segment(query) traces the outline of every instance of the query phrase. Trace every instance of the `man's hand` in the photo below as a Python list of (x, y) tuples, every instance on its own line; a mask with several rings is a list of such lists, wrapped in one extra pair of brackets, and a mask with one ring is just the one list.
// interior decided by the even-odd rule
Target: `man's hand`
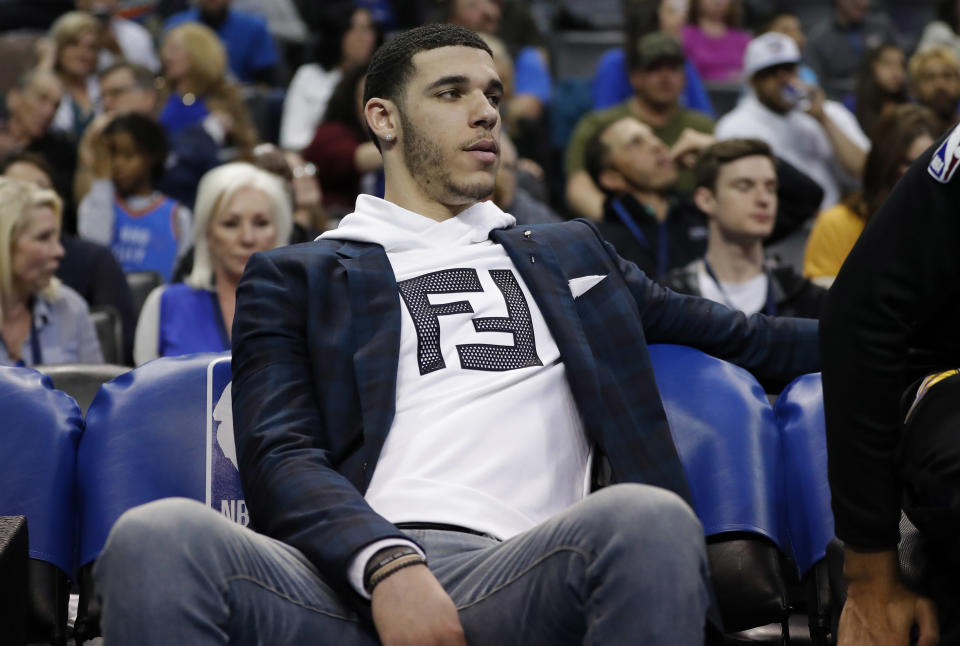
[(468, 646), (453, 602), (433, 575), (424, 564), (405, 568), (391, 575), (374, 588), (372, 599), (373, 619), (383, 646)]
[(86, 128), (80, 141), (78, 148), (78, 163), (84, 166), (91, 167), (94, 165), (95, 147), (98, 141), (102, 139), (102, 135), (103, 131), (116, 115), (104, 113), (96, 116), (92, 122)]
[(692, 168), (695, 163), (704, 150), (716, 141), (713, 135), (695, 130), (691, 128), (685, 128), (678, 139), (670, 150), (670, 155), (679, 166), (685, 168)]
[(936, 608), (932, 601), (908, 590), (899, 579), (896, 552), (862, 553), (846, 549), (844, 570), (848, 580), (847, 600), (840, 618), (838, 632), (838, 646), (909, 646), (911, 628), (916, 624), (919, 630), (918, 646), (935, 646), (940, 642)]
[(819, 86), (803, 83), (801, 86), (805, 92), (810, 105), (806, 108), (806, 112), (822, 123), (827, 117), (823, 107), (826, 100), (825, 94)]

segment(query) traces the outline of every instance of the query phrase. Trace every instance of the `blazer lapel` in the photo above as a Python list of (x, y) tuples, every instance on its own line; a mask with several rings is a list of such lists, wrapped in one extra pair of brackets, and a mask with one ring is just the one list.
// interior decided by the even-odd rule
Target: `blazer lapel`
[(351, 312), (353, 361), (363, 423), (367, 467), (363, 474), (363, 491), (368, 485), (395, 413), (396, 387), (400, 340), (400, 314), (399, 299), (394, 273), (382, 246), (372, 244), (346, 243), (339, 252), (340, 262), (346, 271)]
[(567, 278), (553, 249), (540, 241), (535, 230), (529, 234), (518, 227), (491, 232), (491, 238), (504, 247), (534, 298), (554, 338), (565, 366), (568, 381), (588, 436), (594, 442), (600, 441), (603, 420), (602, 395), (590, 346), (577, 311)]

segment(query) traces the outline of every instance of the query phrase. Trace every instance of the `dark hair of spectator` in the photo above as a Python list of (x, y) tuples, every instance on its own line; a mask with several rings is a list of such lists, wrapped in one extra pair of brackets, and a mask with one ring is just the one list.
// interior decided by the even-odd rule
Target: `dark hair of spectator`
[(106, 126), (103, 132), (104, 136), (112, 136), (119, 133), (128, 133), (132, 138), (141, 154), (149, 158), (151, 179), (155, 183), (163, 176), (168, 150), (165, 132), (159, 124), (149, 117), (134, 113), (117, 116)]
[[(339, 66), (343, 57), (342, 45), (343, 37), (350, 28), (354, 14), (358, 12), (369, 12), (369, 10), (358, 6), (353, 2), (347, 2), (339, 1), (323, 9), (323, 18), (320, 22), (314, 56), (316, 62), (327, 71), (333, 70)], [(380, 46), (383, 41), (383, 34), (379, 25), (374, 20), (372, 24), (376, 34), (375, 48)]]
[(659, 13), (659, 7), (664, 0), (623, 0), (623, 10), (628, 33), (635, 32), (634, 36), (638, 38), (648, 33), (660, 30)]
[[(407, 83), (415, 71), (412, 59), (417, 53), (445, 47), (469, 47), (483, 50), (492, 57), (492, 51), (482, 38), (472, 31), (459, 26), (442, 23), (436, 23), (415, 28), (400, 34), (383, 45), (375, 51), (368, 68), (363, 100), (365, 104), (374, 97), (393, 101), (402, 111), (403, 107), (402, 97)], [(379, 141), (370, 131), (371, 138), (379, 150)]]
[(936, 8), (936, 19), (946, 23), (955, 33), (960, 27), (960, 12), (958, 12), (958, 4), (956, 0), (938, 0)]
[[(251, 163), (255, 166), (282, 179), (287, 184), (293, 181), (294, 177), (293, 173), (284, 155), (284, 151), (272, 143), (261, 143), (254, 147), (252, 154), (252, 158)], [(293, 200), (291, 196), (291, 204)]]
[(36, 153), (29, 151), (21, 151), (8, 154), (0, 159), (0, 175), (5, 174), (8, 168), (17, 163), (27, 163), (39, 169), (51, 180), (51, 184), (53, 184), (54, 172), (52, 167), (48, 161), (42, 156)]
[(633, 69), (637, 68), (636, 59), (637, 44), (643, 36), (660, 30), (659, 7), (664, 0), (624, 0), (624, 14), (627, 60), (628, 68)]
[[(732, 28), (739, 28), (742, 23), (743, 10), (740, 0), (730, 0), (730, 3), (725, 20), (727, 27)], [(701, 0), (691, 0), (688, 19), (688, 24), (694, 25), (698, 25), (701, 17)]]
[(768, 33), (773, 30), (774, 25), (781, 17), (788, 16), (799, 16), (795, 9), (786, 5), (778, 5), (775, 10), (764, 13), (760, 21), (758, 30), (755, 31), (756, 35), (760, 35)]
[[(585, 148), (585, 155), (584, 159), (585, 169), (596, 185), (606, 192), (607, 191), (600, 182), (600, 175), (609, 167), (610, 161), (610, 150), (603, 138), (605, 134), (611, 126), (621, 121), (618, 119), (607, 124), (603, 127), (597, 130), (588, 142)], [(625, 118), (634, 118), (632, 117), (622, 117)]]
[(367, 72), (367, 66), (360, 66), (347, 71), (342, 77), (333, 91), (322, 120), (324, 122), (336, 122), (347, 126), (357, 135), (360, 140), (366, 140), (368, 135), (366, 125), (362, 120), (357, 108), (357, 86), (364, 78)]
[(115, 72), (123, 70), (129, 70), (133, 78), (134, 85), (141, 89), (157, 89), (157, 75), (150, 69), (142, 65), (124, 60), (120, 60), (110, 65), (98, 73), (98, 76), (101, 81)]
[(459, 0), (440, 0), (441, 7), (440, 16), (443, 22), (449, 23), (453, 19)]
[(743, 158), (755, 156), (765, 156), (775, 165), (775, 160), (770, 146), (760, 139), (742, 138), (717, 142), (706, 148), (697, 160), (693, 170), (696, 188), (705, 187), (715, 192), (716, 182), (722, 167)]
[(909, 99), (905, 73), (905, 80), (900, 90), (893, 93), (886, 91), (878, 85), (874, 71), (874, 66), (883, 54), (891, 49), (895, 49), (902, 52), (900, 46), (892, 42), (886, 42), (870, 50), (863, 56), (857, 73), (855, 94), (856, 98), (855, 114), (864, 131), (870, 132), (875, 122), (887, 103), (907, 103)]
[(926, 134), (936, 140), (940, 130), (938, 119), (930, 109), (916, 104), (908, 103), (889, 107), (877, 119), (871, 132), (871, 148), (866, 158), (861, 191), (848, 198), (845, 203), (857, 216), (867, 221), (874, 215), (902, 175), (903, 167), (913, 161), (907, 159), (907, 153), (916, 139)]

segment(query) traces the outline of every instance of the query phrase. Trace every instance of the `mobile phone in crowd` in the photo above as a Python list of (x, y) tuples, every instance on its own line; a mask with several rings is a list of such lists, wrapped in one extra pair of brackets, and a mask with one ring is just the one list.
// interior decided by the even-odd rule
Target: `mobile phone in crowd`
[(811, 93), (807, 87), (800, 85), (788, 85), (783, 88), (782, 94), (785, 100), (798, 109), (805, 111), (811, 107)]

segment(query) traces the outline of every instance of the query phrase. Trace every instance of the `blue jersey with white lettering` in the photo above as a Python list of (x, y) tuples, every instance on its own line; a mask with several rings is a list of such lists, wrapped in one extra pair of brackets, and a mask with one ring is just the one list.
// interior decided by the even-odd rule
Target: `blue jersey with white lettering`
[(178, 239), (175, 220), (178, 203), (174, 200), (161, 194), (151, 205), (141, 210), (133, 210), (120, 199), (114, 200), (114, 225), (111, 249), (125, 272), (142, 271), (155, 271), (161, 274), (166, 282), (170, 281), (177, 255)]

